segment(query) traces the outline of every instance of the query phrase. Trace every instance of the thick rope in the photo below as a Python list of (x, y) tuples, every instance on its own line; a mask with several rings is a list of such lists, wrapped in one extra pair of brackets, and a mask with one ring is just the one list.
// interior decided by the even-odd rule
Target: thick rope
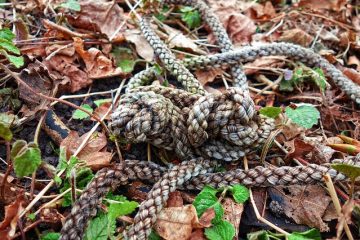
[[(325, 75), (334, 81), (334, 83), (352, 99), (355, 103), (360, 104), (360, 86), (356, 84), (342, 74), (343, 73), (333, 65), (312, 50), (290, 43), (269, 43), (256, 46), (246, 46), (234, 51), (223, 53), (206, 56), (200, 56), (186, 59), (181, 63), (189, 69), (200, 69), (212, 67), (225, 67), (233, 64), (251, 62), (260, 57), (271, 56), (286, 56), (292, 59), (303, 63), (309, 66), (319, 67), (324, 70)], [(155, 79), (155, 72), (154, 68), (150, 68), (137, 74), (130, 80), (129, 85), (130, 89), (143, 85), (145, 85)]]
[[(314, 164), (310, 164), (306, 166), (298, 166), (294, 167), (286, 166), (276, 168), (258, 166), (249, 170), (237, 169), (226, 172), (214, 173), (210, 173), (217, 162), (199, 160), (184, 162), (169, 171), (165, 168), (151, 162), (145, 161), (128, 160), (123, 164), (117, 164), (112, 168), (103, 169), (99, 171), (74, 205), (72, 210), (63, 227), (61, 240), (74, 240), (81, 239), (86, 228), (86, 224), (91, 217), (95, 216), (98, 208), (102, 200), (110, 189), (122, 185), (126, 185), (130, 181), (139, 179), (158, 183), (149, 194), (145, 203), (140, 206), (139, 213), (134, 220), (137, 225), (130, 230), (126, 235), (133, 239), (145, 239), (147, 235), (147, 229), (151, 229), (151, 225), (153, 218), (167, 199), (168, 193), (179, 187), (183, 189), (200, 190), (207, 184), (216, 188), (230, 186), (236, 184), (240, 184), (250, 187), (262, 187), (283, 185), (304, 184), (308, 184), (320, 182), (325, 174), (329, 174), (333, 181), (342, 181), (347, 179), (344, 175), (331, 168), (328, 164), (320, 165)], [(360, 159), (350, 158), (346, 160), (336, 160), (339, 162), (360, 166)], [(187, 174), (193, 169), (197, 169), (190, 179)]]
[[(128, 93), (124, 95), (117, 110), (113, 113), (111, 126), (116, 134), (125, 137), (132, 142), (148, 142), (156, 146), (173, 150), (183, 159), (192, 159), (173, 167), (169, 170), (149, 162), (128, 161), (123, 165), (117, 165), (113, 168), (101, 170), (89, 185), (74, 206), (61, 231), (61, 239), (81, 239), (90, 218), (94, 216), (101, 201), (109, 189), (126, 184), (131, 180), (138, 179), (152, 180), (157, 182), (140, 207), (133, 224), (124, 234), (128, 239), (147, 239), (157, 215), (164, 205), (170, 193), (177, 188), (200, 189), (205, 185), (211, 185), (215, 187), (226, 186), (239, 183), (249, 186), (265, 186), (281, 184), (304, 184), (321, 181), (323, 174), (328, 173), (335, 180), (344, 180), (345, 176), (324, 165), (311, 164), (307, 166), (271, 168), (259, 166), (245, 171), (240, 169), (221, 173), (212, 173), (217, 162), (195, 158), (199, 155), (212, 159), (230, 161), (238, 159), (255, 147), (259, 146), (269, 135), (274, 126), (273, 122), (258, 115), (254, 110), (254, 104), (249, 96), (246, 84), (238, 85), (247, 81), (242, 71), (234, 66), (242, 62), (253, 61), (259, 56), (284, 55), (307, 64), (323, 68), (328, 76), (346, 93), (356, 102), (360, 104), (360, 88), (345, 77), (332, 65), (312, 51), (295, 45), (282, 43), (265, 45), (257, 47), (246, 47), (237, 51), (230, 51), (232, 46), (219, 22), (202, 1), (188, 0), (165, 0), (169, 3), (190, 5), (198, 9), (214, 32), (225, 53), (188, 59), (182, 62), (178, 61), (168, 48), (152, 30), (149, 23), (145, 18), (140, 22), (141, 30), (166, 68), (182, 83), (186, 91), (156, 86), (139, 87), (155, 78), (154, 70), (150, 68), (134, 76), (129, 82)], [(223, 66), (233, 64), (232, 73), (235, 78), (235, 88), (231, 88), (220, 94), (207, 94), (188, 69), (201, 68), (211, 66)]]

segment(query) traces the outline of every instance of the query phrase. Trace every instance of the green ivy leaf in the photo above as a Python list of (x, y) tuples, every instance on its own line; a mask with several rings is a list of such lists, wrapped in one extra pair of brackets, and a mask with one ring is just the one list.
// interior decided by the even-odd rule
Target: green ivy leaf
[(184, 21), (190, 29), (192, 29), (200, 26), (201, 22), (201, 18), (199, 12), (191, 7), (187, 6), (183, 7), (179, 10), (182, 12), (182, 18), (181, 16), (182, 21)]
[(131, 73), (133, 70), (136, 63), (134, 56), (131, 50), (127, 48), (126, 48), (117, 47), (113, 49), (112, 54), (114, 55), (115, 61), (117, 66), (121, 68), (123, 72), (127, 73)]
[(335, 164), (331, 164), (331, 167), (338, 171), (343, 173), (344, 174), (352, 180), (354, 181), (356, 178), (360, 176), (360, 167), (358, 166), (348, 164), (340, 163), (333, 163)]
[(20, 50), (10, 41), (5, 39), (1, 39), (0, 37), (0, 48), (2, 48), (9, 52), (13, 53), (17, 55), (21, 54), (20, 53)]
[(238, 184), (234, 184), (230, 189), (230, 190), (232, 193), (234, 200), (238, 203), (243, 203), (247, 201), (250, 195), (249, 191), (245, 186)]
[(10, 142), (13, 137), (13, 135), (9, 127), (5, 124), (2, 122), (0, 122), (0, 138), (2, 138), (6, 141)]
[(312, 79), (315, 83), (320, 89), (322, 93), (324, 93), (326, 89), (326, 78), (324, 74), (322, 69), (320, 68), (316, 68), (314, 69), (310, 69), (311, 73), (311, 77)]
[(24, 58), (21, 56), (14, 56), (9, 54), (5, 51), (6, 50), (0, 49), (0, 54), (1, 54), (6, 57), (9, 61), (11, 63), (17, 68), (18, 68), (24, 65)]
[(124, 202), (111, 203), (108, 208), (108, 216), (110, 220), (114, 220), (118, 217), (126, 215), (131, 213), (137, 208), (139, 204), (137, 203), (138, 202), (125, 200)]
[(41, 236), (41, 240), (58, 240), (60, 237), (60, 233), (52, 232), (48, 232), (50, 233), (47, 233)]
[(152, 231), (149, 236), (148, 240), (161, 240), (161, 238), (156, 232)]
[(205, 187), (196, 197), (193, 203), (197, 211), (198, 216), (200, 217), (206, 210), (210, 208), (214, 208), (215, 214), (215, 218), (212, 220), (213, 224), (215, 222), (221, 221), (224, 211), (216, 196), (217, 190), (209, 186), (205, 186)]
[[(74, 118), (72, 119), (76, 119), (80, 120), (90, 117), (87, 113), (79, 109), (76, 109), (73, 113), (72, 117)], [(91, 113), (93, 113), (93, 110), (90, 105), (86, 104), (80, 106), (82, 107), (82, 108), (90, 112)]]
[(264, 107), (259, 110), (260, 114), (261, 114), (270, 118), (274, 118), (274, 119), (281, 113), (282, 109), (279, 107)]
[(233, 225), (230, 222), (223, 220), (211, 227), (205, 229), (205, 236), (210, 240), (232, 240), (235, 235), (235, 229)]
[(26, 144), (26, 142), (22, 140), (17, 140), (13, 145), (13, 147), (11, 151), (11, 156), (13, 160), (15, 173), (18, 177), (22, 177), (27, 176), (35, 172), (41, 163), (41, 152), (37, 145), (38, 144), (32, 143)]
[(15, 34), (8, 28), (2, 28), (4, 29), (0, 29), (0, 39), (4, 39), (10, 41), (11, 41), (15, 38)]
[(294, 232), (292, 233), (288, 236), (287, 237), (288, 240), (321, 240), (321, 235), (319, 231), (320, 230), (314, 229), (310, 229), (310, 230), (303, 232)]
[(85, 235), (85, 239), (88, 240), (107, 240), (109, 235), (108, 233), (108, 229), (110, 229), (112, 236), (115, 232), (115, 226), (116, 228), (115, 221), (110, 223), (108, 217), (105, 213), (100, 213), (97, 217), (91, 220), (89, 225), (86, 230)]
[(60, 7), (69, 9), (75, 11), (81, 11), (81, 7), (79, 3), (75, 0), (67, 0), (67, 2), (60, 4)]
[(250, 233), (247, 234), (247, 240), (282, 240), (283, 238), (283, 234), (279, 234), (273, 233), (269, 231), (263, 230), (259, 230), (261, 231), (258, 231)]
[(290, 119), (295, 123), (307, 129), (309, 129), (314, 125), (318, 123), (318, 119), (320, 118), (320, 114), (319, 112), (314, 106), (310, 105), (307, 105), (303, 104), (305, 105), (300, 105), (295, 109), (290, 108), (292, 107), (286, 107), (285, 112), (285, 113), (289, 119)]

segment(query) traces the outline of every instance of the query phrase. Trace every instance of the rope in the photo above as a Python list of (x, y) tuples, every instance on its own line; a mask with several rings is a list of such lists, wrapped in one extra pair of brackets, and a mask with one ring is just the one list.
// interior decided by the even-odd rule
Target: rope
[[(217, 18), (204, 2), (192, 0), (165, 0), (164, 3), (190, 5), (197, 9), (216, 36), (223, 53), (209, 56), (201, 56), (179, 61), (153, 31), (147, 18), (140, 20), (140, 27), (144, 35), (167, 70), (181, 82), (185, 90), (174, 89), (158, 86), (141, 86), (155, 79), (155, 72), (153, 68), (140, 72), (129, 81), (127, 92), (120, 101), (119, 108), (114, 111), (110, 126), (116, 135), (124, 137), (131, 142), (147, 142), (159, 147), (175, 151), (178, 156), (186, 161), (169, 169), (148, 162), (126, 161), (109, 169), (101, 169), (89, 184), (73, 207), (61, 231), (61, 239), (81, 239), (90, 218), (95, 216), (102, 199), (109, 190), (137, 179), (152, 181), (156, 182), (146, 199), (141, 205), (132, 225), (123, 235), (128, 239), (147, 239), (158, 214), (166, 202), (170, 193), (177, 188), (200, 189), (206, 185), (221, 187), (239, 183), (249, 186), (264, 186), (294, 184), (305, 184), (321, 181), (324, 174), (329, 173), (335, 182), (345, 180), (345, 176), (326, 165), (310, 164), (306, 166), (272, 168), (260, 166), (247, 170), (238, 169), (221, 173), (213, 173), (218, 160), (232, 161), (238, 159), (261, 145), (274, 128), (273, 120), (262, 117), (255, 111), (254, 104), (249, 94), (245, 76), (239, 65), (244, 62), (253, 61), (260, 56), (284, 55), (312, 66), (318, 66), (325, 70), (326, 74), (347, 94), (360, 105), (360, 88), (344, 76), (332, 65), (311, 50), (287, 43), (276, 43), (255, 47), (247, 47), (234, 51), (230, 40)], [(220, 94), (207, 93), (189, 70), (214, 66), (221, 67), (231, 65), (231, 72), (235, 80), (235, 86)], [(345, 162), (358, 165), (360, 161), (350, 159)]]

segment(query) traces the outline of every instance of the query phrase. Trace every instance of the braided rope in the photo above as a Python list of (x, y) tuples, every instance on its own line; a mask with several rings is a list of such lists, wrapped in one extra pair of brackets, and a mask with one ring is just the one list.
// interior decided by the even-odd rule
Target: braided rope
[[(131, 239), (146, 239), (147, 233), (146, 229), (150, 229), (153, 218), (160, 210), (162, 205), (167, 199), (168, 193), (180, 187), (184, 189), (195, 190), (193, 189), (201, 190), (206, 184), (217, 188), (230, 186), (236, 184), (242, 184), (248, 187), (260, 187), (299, 184), (307, 184), (320, 182), (325, 174), (329, 174), (333, 181), (341, 181), (346, 180), (345, 176), (333, 169), (327, 164), (322, 165), (312, 164), (305, 166), (300, 166), (292, 167), (286, 166), (275, 168), (258, 166), (249, 170), (237, 169), (226, 172), (212, 173), (213, 168), (217, 162), (198, 160), (185, 162), (180, 165), (175, 167), (170, 171), (154, 163), (146, 161), (128, 160), (123, 164), (117, 164), (112, 168), (103, 169), (99, 171), (74, 205), (72, 210), (63, 227), (61, 233), (61, 240), (74, 240), (81, 239), (86, 228), (86, 224), (91, 217), (95, 216), (100, 203), (110, 189), (122, 185), (126, 185), (130, 181), (139, 179), (157, 183), (147, 198), (146, 203), (141, 205), (139, 210), (140, 214), (134, 219), (135, 223), (141, 222), (136, 228), (134, 227), (125, 234)], [(350, 158), (346, 160), (336, 160), (338, 162), (360, 166), (360, 159)], [(192, 169), (196, 169), (191, 178), (187, 175)], [(141, 237), (137, 234), (141, 232)], [(143, 222), (147, 222), (146, 226)]]
[[(290, 43), (270, 43), (257, 46), (246, 46), (234, 51), (223, 53), (206, 56), (200, 56), (186, 59), (181, 62), (184, 66), (191, 70), (196, 69), (201, 69), (211, 67), (225, 67), (239, 62), (244, 63), (253, 61), (260, 57), (271, 56), (286, 56), (292, 59), (303, 63), (309, 66), (313, 66), (322, 68), (326, 76), (333, 80), (336, 85), (349, 96), (352, 100), (358, 104), (360, 104), (360, 86), (356, 84), (342, 74), (343, 73), (318, 54), (309, 49)], [(155, 79), (155, 72), (154, 68), (149, 68), (137, 74), (130, 80), (128, 85), (130, 89), (143, 85), (145, 85)]]
[[(88, 221), (94, 216), (101, 201), (109, 189), (126, 184), (133, 179), (143, 179), (156, 182), (134, 219), (134, 223), (124, 235), (128, 239), (147, 239), (157, 215), (167, 201), (169, 193), (180, 187), (188, 189), (200, 189), (205, 185), (220, 187), (239, 183), (249, 186), (265, 186), (281, 184), (304, 184), (321, 181), (323, 174), (329, 173), (335, 181), (346, 180), (345, 176), (332, 169), (327, 165), (319, 165), (311, 164), (307, 166), (268, 168), (260, 166), (247, 170), (238, 169), (222, 173), (212, 173), (217, 162), (195, 158), (199, 155), (212, 159), (229, 161), (238, 159), (253, 148), (264, 142), (274, 127), (273, 121), (259, 116), (254, 110), (254, 104), (249, 96), (245, 76), (240, 68), (236, 67), (239, 63), (255, 60), (258, 56), (284, 55), (311, 65), (322, 67), (338, 86), (354, 100), (360, 104), (360, 88), (342, 75), (340, 71), (312, 51), (295, 45), (282, 43), (265, 45), (257, 47), (246, 47), (238, 51), (232, 51), (232, 44), (218, 20), (202, 1), (188, 0), (165, 0), (165, 2), (175, 4), (186, 4), (197, 8), (215, 34), (224, 52), (210, 56), (200, 56), (180, 62), (152, 30), (148, 21), (144, 18), (140, 23), (141, 30), (166, 68), (181, 82), (187, 91), (155, 86), (139, 87), (144, 83), (155, 78), (154, 70), (150, 68), (136, 75), (130, 80), (127, 91), (120, 103), (120, 107), (113, 113), (111, 126), (117, 135), (121, 135), (133, 142), (145, 141), (157, 146), (174, 150), (182, 159), (191, 159), (169, 169), (148, 162), (128, 161), (111, 169), (104, 169), (98, 172), (74, 206), (65, 223), (61, 232), (61, 239), (81, 239)], [(236, 88), (231, 88), (221, 94), (207, 94), (188, 69), (229, 65), (233, 65), (232, 69)]]

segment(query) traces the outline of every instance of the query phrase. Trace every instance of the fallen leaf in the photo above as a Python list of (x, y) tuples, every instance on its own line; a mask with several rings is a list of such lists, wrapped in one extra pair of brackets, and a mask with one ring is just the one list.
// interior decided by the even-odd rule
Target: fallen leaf
[[(97, 116), (101, 119), (107, 112), (111, 106), (111, 102), (105, 102), (103, 103), (94, 110), (93, 114)], [(105, 119), (108, 120), (110, 120), (110, 114), (108, 114)]]
[(204, 86), (208, 84), (208, 83), (212, 83), (215, 79), (217, 77), (222, 75), (224, 70), (216, 68), (211, 68), (206, 70), (200, 69), (196, 70), (195, 73), (196, 77), (203, 87)]
[(204, 234), (204, 230), (202, 229), (197, 229), (192, 232), (190, 237), (189, 240), (207, 240), (207, 239)]
[(84, 50), (84, 44), (82, 39), (78, 38), (74, 38), (74, 46), (76, 51), (84, 61), (86, 66), (86, 71), (89, 76), (89, 78), (94, 79), (104, 78), (116, 76), (120, 75), (125, 76), (125, 75), (120, 68), (114, 66), (113, 62), (102, 53), (99, 49), (95, 48), (91, 48), (87, 50)]
[(278, 202), (284, 211), (285, 215), (290, 218), (294, 220), (298, 224), (304, 224), (310, 227), (318, 228), (322, 232), (330, 230), (328, 226), (322, 219), (322, 218), (331, 200), (324, 188), (318, 185), (309, 185), (305, 186), (295, 185), (290, 186), (282, 187), (274, 187), (269, 189), (270, 197), (274, 200)]
[(92, 79), (89, 78), (87, 73), (82, 70), (77, 66), (74, 63), (74, 59), (73, 57), (69, 57), (57, 55), (53, 57), (52, 56), (51, 61), (46, 61), (45, 63), (53, 73), (56, 71), (58, 72), (59, 76), (63, 75), (64, 79), (69, 81), (69, 89), (71, 92), (75, 92), (92, 84)]
[(293, 43), (306, 47), (311, 46), (309, 45), (313, 42), (314, 38), (313, 36), (307, 33), (301, 29), (297, 28), (293, 29), (292, 29), (284, 31), (282, 35), (279, 40), (280, 41), (288, 42)]
[[(109, 166), (112, 158), (112, 153), (103, 150), (107, 144), (107, 139), (105, 134), (97, 132), (94, 132), (82, 150), (78, 153), (77, 157), (81, 160), (85, 161), (86, 163), (91, 169), (96, 170), (100, 169), (104, 167)], [(79, 137), (77, 132), (71, 131), (68, 136), (62, 141), (60, 146), (66, 148), (66, 154), (68, 159), (72, 154), (74, 154), (77, 149), (83, 141), (87, 136), (87, 133)]]
[(16, 231), (17, 223), (20, 213), (23, 211), (25, 202), (24, 196), (22, 193), (18, 193), (18, 196), (15, 201), (11, 204), (5, 207), (5, 216), (3, 220), (0, 224), (0, 235), (1, 239), (12, 239)]
[(67, 14), (66, 16), (70, 24), (74, 27), (86, 30), (93, 32), (99, 32), (106, 35), (110, 39), (121, 37), (122, 32), (127, 28), (126, 23), (122, 28), (117, 34), (115, 34), (117, 30), (123, 23), (125, 21), (124, 16), (125, 15), (123, 10), (116, 2), (86, 0), (82, 0), (77, 2), (79, 2), (81, 10), (77, 12), (73, 12), (72, 14)]
[(169, 199), (167, 201), (167, 207), (181, 207), (185, 204), (183, 204), (183, 200), (180, 192), (178, 191), (174, 191), (176, 192), (171, 192), (169, 195)]
[(276, 16), (276, 12), (271, 1), (266, 1), (265, 4), (261, 4), (253, 2), (250, 4), (249, 5), (245, 10), (250, 13), (250, 17), (253, 19), (269, 20), (270, 19), (275, 17)]
[(360, 85), (360, 72), (357, 71), (353, 69), (345, 67), (340, 67), (340, 69), (346, 77), (347, 77), (355, 83), (359, 85)]
[(291, 148), (288, 151), (288, 153), (285, 158), (287, 159), (291, 159), (301, 157), (305, 157), (305, 155), (311, 152), (314, 148), (314, 146), (310, 144), (305, 142), (298, 138), (297, 138), (283, 144)]
[(182, 207), (176, 207), (164, 208), (159, 214), (155, 223), (154, 228), (159, 235), (163, 238), (167, 240), (189, 239), (191, 235), (193, 228), (204, 228), (199, 222), (196, 211), (195, 207), (192, 205), (186, 205)]
[(235, 228), (235, 239), (238, 239), (237, 233), (239, 232), (240, 223), (242, 214), (244, 209), (244, 205), (241, 203), (237, 203), (231, 198), (225, 198), (222, 203), (222, 204), (224, 211), (224, 220), (226, 220), (230, 222)]
[(147, 61), (150, 62), (154, 59), (154, 51), (153, 49), (139, 30), (135, 29), (131, 29), (133, 30), (127, 30), (124, 32), (124, 36), (126, 40), (134, 44), (136, 49), (137, 54)]
[[(256, 26), (252, 19), (240, 13), (239, 9), (239, 5), (242, 5), (237, 1), (222, 1), (210, 0), (209, 5), (217, 16), (218, 16), (220, 20), (230, 37), (230, 38), (234, 44), (241, 44), (250, 43), (252, 35), (256, 32)], [(213, 44), (216, 43), (215, 36), (211, 33), (208, 37), (208, 41)]]
[(193, 40), (188, 37), (187, 37), (180, 31), (169, 26), (165, 25), (163, 25), (163, 28), (168, 35), (169, 35), (167, 40), (169, 48), (174, 48), (176, 47), (181, 48), (190, 49), (194, 52), (201, 54), (206, 54), (206, 52), (205, 52), (198, 47), (199, 46), (195, 44)]
[(347, 1), (345, 0), (301, 0), (298, 5), (300, 7), (305, 7), (314, 10), (325, 9), (327, 10), (340, 11), (344, 9), (346, 5)]
[(287, 58), (285, 57), (280, 56), (275, 58), (271, 57), (261, 57), (256, 59), (255, 61), (244, 64), (243, 66), (245, 74), (248, 75), (254, 74), (262, 70), (262, 68), (272, 68), (270, 67), (276, 68), (284, 66), (285, 61), (283, 61), (284, 58), (284, 60)]
[(354, 206), (355, 204), (353, 199), (349, 199), (342, 207), (341, 210), (341, 214), (338, 221), (337, 228), (337, 238), (340, 239), (342, 234), (343, 230), (345, 224), (351, 224), (352, 213), (354, 208)]

